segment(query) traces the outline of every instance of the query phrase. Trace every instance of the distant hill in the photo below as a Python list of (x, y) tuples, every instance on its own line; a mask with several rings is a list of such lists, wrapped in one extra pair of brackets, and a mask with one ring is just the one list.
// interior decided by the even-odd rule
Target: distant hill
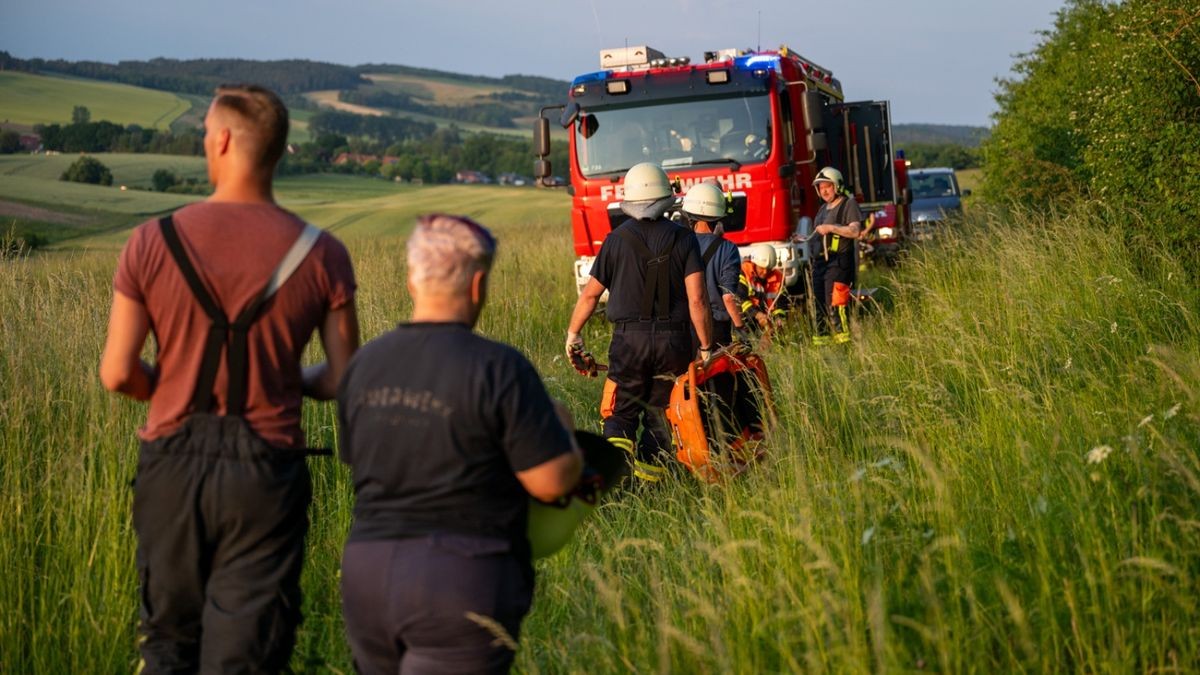
[(894, 145), (902, 146), (912, 144), (938, 145), (943, 144), (957, 145), (972, 148), (978, 147), (982, 141), (987, 138), (989, 130), (985, 127), (958, 125), (924, 124), (893, 124), (892, 129)]
[[(520, 129), (522, 134), (541, 105), (564, 98), (569, 82), (537, 76), (515, 74), (498, 77), (477, 76), (392, 64), (368, 64), (349, 66), (305, 60), (258, 61), (239, 59), (217, 59), (125, 61), (114, 64), (95, 62), (16, 58), (0, 50), (0, 71), (22, 71), (34, 74), (63, 75), (132, 85), (188, 96), (208, 96), (218, 84), (233, 82), (255, 82), (283, 94), (291, 108), (330, 108), (367, 115), (385, 115), (458, 124), (463, 128), (511, 134)], [(192, 105), (194, 110), (203, 111), (203, 105)]]
[(147, 61), (124, 61), (114, 64), (98, 62), (33, 59), (19, 59), (0, 51), (0, 70), (19, 70), (36, 73), (53, 73), (98, 80), (110, 81), (177, 93), (208, 95), (220, 84), (235, 82), (253, 82), (266, 86), (283, 95), (321, 89), (350, 88), (366, 82), (353, 67), (303, 60), (260, 61), (239, 59), (204, 59), (182, 60), (160, 58)]
[(71, 121), (74, 107), (80, 105), (88, 107), (93, 119), (110, 121), (123, 125), (135, 124), (147, 128), (165, 129), (191, 108), (191, 103), (178, 95), (118, 83), (8, 71), (0, 71), (0, 124), (26, 130), (37, 124), (66, 123)]

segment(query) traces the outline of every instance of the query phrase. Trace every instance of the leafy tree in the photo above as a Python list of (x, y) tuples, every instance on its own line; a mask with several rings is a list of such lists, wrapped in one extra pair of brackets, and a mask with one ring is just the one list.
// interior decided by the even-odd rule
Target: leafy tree
[(152, 176), (152, 185), (154, 190), (160, 192), (165, 192), (172, 187), (180, 183), (178, 176), (174, 172), (167, 169), (157, 169)]
[(21, 151), (22, 147), (20, 141), (20, 134), (11, 130), (0, 131), (0, 154), (12, 154)]
[(78, 105), (73, 107), (72, 118), (72, 125), (78, 125), (90, 123), (91, 117), (90, 110), (85, 106)]
[(105, 165), (98, 160), (90, 156), (84, 155), (77, 160), (60, 176), (60, 180), (101, 185), (112, 185), (113, 179), (111, 172)]

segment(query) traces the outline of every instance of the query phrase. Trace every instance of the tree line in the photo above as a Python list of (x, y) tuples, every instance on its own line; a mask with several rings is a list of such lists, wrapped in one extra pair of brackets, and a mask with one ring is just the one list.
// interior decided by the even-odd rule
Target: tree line
[[(416, 180), (428, 183), (443, 183), (452, 181), (459, 170), (477, 170), (494, 176), (505, 173), (529, 175), (533, 157), (529, 139), (508, 137), (483, 133), (466, 133), (454, 126), (439, 128), (431, 124), (396, 118), (370, 117), (330, 111), (316, 114), (309, 122), (315, 140), (296, 147), (281, 163), (280, 172), (286, 174), (309, 173), (328, 171), (380, 176), (391, 179)], [(551, 159), (558, 167), (566, 167), (567, 145), (565, 140), (553, 143)], [(333, 163), (343, 152), (371, 158), (364, 161)], [(425, 133), (412, 133), (415, 129)]]
[[(1115, 234), (1152, 256), (1155, 248), (1168, 247), (1190, 255), (1200, 264), (1200, 179), (1200, 14), (1193, 0), (1127, 0), (1118, 4), (1096, 0), (1068, 0), (1040, 44), (1016, 63), (1016, 77), (1001, 81), (995, 127), (983, 148), (986, 169), (984, 191), (989, 197), (1034, 205), (1041, 210), (1091, 201), (1104, 207), (1096, 215), (1111, 218)], [(1199, 265), (1191, 265), (1189, 272), (1200, 277)]]
[(267, 61), (236, 59), (201, 59), (183, 60), (158, 58), (147, 61), (123, 61), (113, 64), (99, 62), (34, 59), (19, 59), (6, 52), (0, 52), (0, 69), (62, 74), (91, 79), (116, 82), (160, 90), (200, 95), (210, 95), (218, 85), (229, 83), (254, 82), (283, 95), (315, 90), (351, 88), (368, 83), (353, 67), (298, 59)]
[(40, 137), (42, 146), (46, 150), (64, 152), (107, 152), (152, 153), (180, 155), (203, 155), (203, 132), (198, 129), (175, 132), (144, 128), (137, 125), (124, 126), (105, 120), (93, 122), (86, 106), (74, 106), (71, 124), (36, 125), (33, 130)]
[(901, 146), (905, 153), (905, 158), (911, 162), (913, 168), (948, 167), (958, 170), (980, 167), (981, 162), (979, 149), (951, 143), (909, 143)]

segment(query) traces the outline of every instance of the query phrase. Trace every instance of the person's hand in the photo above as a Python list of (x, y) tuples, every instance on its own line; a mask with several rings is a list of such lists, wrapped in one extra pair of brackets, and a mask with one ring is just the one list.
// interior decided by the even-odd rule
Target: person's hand
[(758, 312), (753, 317), (760, 327), (764, 329), (768, 328), (770, 324), (770, 321), (766, 314), (762, 312)]
[(744, 325), (740, 326), (735, 326), (732, 330), (735, 341), (736, 341), (748, 346), (752, 344), (752, 338), (748, 328)]
[(707, 364), (712, 356), (712, 347), (711, 345), (707, 347), (703, 346), (699, 348), (698, 353), (698, 357), (701, 362)]
[(584, 351), (584, 342), (581, 335), (579, 333), (569, 332), (567, 334), (565, 348), (566, 354), (569, 359), (573, 357), (574, 354)]
[(835, 225), (830, 224), (821, 224), (816, 226), (815, 231), (817, 234), (824, 235), (830, 234), (834, 232)]
[(568, 360), (573, 368), (581, 375), (592, 377), (597, 376), (598, 368), (595, 359), (585, 350), (583, 340), (580, 334), (568, 332), (565, 349)]

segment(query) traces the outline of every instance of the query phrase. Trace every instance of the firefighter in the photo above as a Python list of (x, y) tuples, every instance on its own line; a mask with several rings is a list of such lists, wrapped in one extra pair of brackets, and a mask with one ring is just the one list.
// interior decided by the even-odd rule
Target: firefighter
[(809, 238), (809, 253), (812, 264), (812, 287), (816, 303), (816, 331), (813, 337), (814, 345), (850, 342), (849, 303), (857, 269), (857, 240), (860, 235), (863, 216), (857, 203), (847, 190), (841, 173), (836, 168), (826, 167), (818, 172), (813, 184), (824, 203), (816, 214), (814, 234)]
[(742, 263), (739, 281), (741, 288), (741, 310), (744, 316), (763, 330), (780, 327), (786, 314), (787, 298), (783, 271), (776, 268), (776, 253), (774, 247), (768, 244), (758, 244), (753, 246), (747, 260)]
[(711, 321), (699, 244), (692, 232), (663, 217), (674, 202), (673, 191), (663, 170), (652, 163), (639, 163), (626, 172), (621, 210), (629, 217), (606, 238), (592, 266), (590, 275), (570, 318), (566, 341), (567, 356), (578, 370), (585, 354), (581, 332), (607, 288), (609, 295), (606, 316), (615, 325), (609, 353), (609, 369), (601, 405), (605, 437), (633, 457), (635, 477), (652, 482), (660, 480), (666, 472), (660, 461), (672, 445), (663, 415), (676, 376), (686, 370), (694, 354), (689, 327), (695, 329), (700, 344), (699, 357), (707, 361), (713, 348)]
[(682, 211), (697, 237), (705, 270), (706, 289), (713, 318), (713, 341), (716, 346), (725, 346), (731, 344), (734, 332), (744, 337), (746, 329), (737, 298), (740, 270), (740, 254), (736, 245), (723, 238), (721, 221), (729, 210), (729, 203), (726, 196), (715, 183), (705, 182), (692, 187), (685, 196), (682, 203)]
[[(141, 606), (138, 644), (145, 673), (280, 672), (287, 669), (301, 609), (300, 579), (311, 490), (301, 412), (303, 397), (333, 399), (339, 378), (358, 345), (354, 276), (347, 249), (333, 237), (276, 205), (272, 193), (272, 176), (287, 143), (288, 113), (280, 98), (259, 86), (220, 86), (205, 118), (204, 148), (209, 176), (216, 190), (209, 198), (137, 227), (122, 251), (115, 277), (109, 328), (99, 373), (104, 387), (150, 404), (146, 424), (138, 431), (141, 443), (132, 503)], [(301, 360), (310, 337), (318, 330), (328, 362), (302, 369)], [(153, 367), (140, 359), (149, 332), (153, 331), (158, 359)]]
[(412, 320), (373, 340), (359, 351), (347, 369), (338, 393), (341, 456), (352, 467), (355, 498), (354, 520), (344, 551), (341, 580), (345, 627), (358, 673), (507, 673), (515, 651), (496, 639), (496, 633), (469, 616), (488, 616), (515, 641), (533, 595), (534, 573), (526, 528), (529, 496), (550, 503), (570, 492), (580, 479), (581, 456), (569, 433), (571, 417), (551, 400), (534, 367), (515, 348), (477, 336), (473, 329), (483, 311), (496, 242), (488, 230), (468, 218), (438, 214), (422, 216), (407, 243), (408, 285), (413, 301)]

